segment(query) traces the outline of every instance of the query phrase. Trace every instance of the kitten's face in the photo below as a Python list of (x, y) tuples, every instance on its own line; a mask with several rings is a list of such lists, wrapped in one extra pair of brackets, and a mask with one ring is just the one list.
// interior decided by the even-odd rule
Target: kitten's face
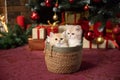
[(76, 38), (76, 31), (74, 30), (68, 29), (66, 32), (66, 34), (69, 40), (71, 37), (71, 39)]
[(54, 33), (56, 34), (52, 33), (50, 36), (51, 38), (50, 42), (54, 45), (55, 44), (61, 44), (66, 43), (66, 39), (64, 35), (65, 34), (59, 33)]
[(74, 39), (79, 37), (79, 35), (80, 37), (82, 33), (81, 28), (80, 26), (68, 26), (66, 32), (67, 38), (70, 39)]

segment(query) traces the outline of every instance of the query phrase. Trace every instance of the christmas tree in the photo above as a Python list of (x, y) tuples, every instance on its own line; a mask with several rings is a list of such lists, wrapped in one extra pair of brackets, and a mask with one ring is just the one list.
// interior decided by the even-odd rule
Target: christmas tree
[[(114, 22), (117, 22), (118, 24), (118, 19), (120, 16), (120, 0), (28, 0), (28, 3), (26, 4), (31, 10), (32, 11), (36, 11), (39, 15), (40, 16), (45, 15), (47, 17), (43, 17), (46, 18), (48, 17), (49, 20), (49, 18), (48, 16), (51, 15), (53, 15), (53, 11), (55, 13), (60, 13), (66, 11), (82, 11), (80, 12), (88, 10), (89, 12), (89, 17), (88, 19), (93, 23), (97, 22), (95, 21), (101, 21), (104, 25), (105, 23), (108, 19), (110, 19)], [(49, 15), (47, 15), (45, 11), (49, 11), (50, 12)]]
[[(89, 16), (84, 18), (84, 19), (89, 21), (90, 24), (88, 25), (93, 25), (97, 23), (98, 21), (100, 24), (101, 25), (97, 25), (96, 30), (97, 31), (99, 32), (97, 33), (104, 33), (99, 35), (105, 37), (107, 32), (106, 33), (107, 28), (112, 26), (111, 31), (113, 28), (113, 31), (111, 33), (115, 34), (115, 38), (114, 38), (119, 45), (120, 43), (119, 44), (120, 37), (117, 36), (120, 36), (120, 26), (119, 28), (120, 24), (120, 0), (28, 0), (28, 3), (25, 5), (28, 6), (31, 10), (32, 14), (31, 19), (35, 21), (42, 22), (44, 23), (51, 19), (50, 15), (51, 16), (54, 15), (56, 13), (58, 14), (54, 16), (53, 21), (59, 19), (59, 21), (62, 19), (58, 17), (61, 16), (62, 11), (63, 12), (69, 11), (78, 12), (87, 12), (85, 11), (89, 12)], [(35, 16), (33, 16), (33, 15), (35, 11)], [(118, 27), (116, 27), (117, 24)], [(115, 30), (114, 28), (115, 27)]]
[(93, 22), (94, 23), (98, 21), (102, 22), (104, 24), (100, 27), (103, 29), (107, 21), (110, 20), (114, 23), (119, 23), (120, 11), (120, 1), (118, 0), (92, 0), (90, 4), (90, 16), (89, 17), (92, 23)]
[[(31, 14), (33, 15), (33, 12), (36, 12), (36, 15), (37, 16), (33, 17), (32, 15), (31, 19), (37, 21), (45, 23), (48, 22), (46, 21), (51, 19), (50, 15), (51, 16), (52, 16), (56, 13), (57, 13), (57, 17), (61, 17), (61, 13), (65, 11), (83, 11), (84, 6), (87, 4), (89, 4), (89, 0), (28, 0), (28, 3), (25, 5), (28, 6), (31, 10)], [(36, 19), (34, 18), (36, 17), (38, 17)], [(58, 19), (61, 20), (61, 18)], [(40, 16), (40, 20), (39, 18)]]

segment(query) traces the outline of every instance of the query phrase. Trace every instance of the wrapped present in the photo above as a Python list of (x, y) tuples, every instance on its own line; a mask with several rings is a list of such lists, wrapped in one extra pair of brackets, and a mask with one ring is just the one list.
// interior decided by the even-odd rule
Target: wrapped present
[(112, 29), (106, 29), (106, 32), (105, 37), (111, 40), (114, 40), (114, 35), (112, 31)]
[(90, 41), (89, 41), (83, 37), (83, 48), (97, 48), (96, 44), (94, 44)]
[(89, 31), (89, 26), (90, 28), (89, 24), (89, 20), (81, 19), (80, 19), (78, 23), (79, 23), (79, 26), (80, 24), (83, 30), (83, 32), (85, 32)]
[(46, 30), (43, 26), (39, 26), (32, 29), (32, 39), (45, 39), (47, 34), (46, 35)]
[(89, 41), (84, 38), (83, 39), (83, 48), (91, 48), (89, 49), (96, 48), (101, 48), (105, 49), (110, 48), (116, 48), (116, 44), (115, 41), (109, 40), (110, 39), (105, 39), (103, 43), (101, 44), (97, 44), (91, 41)]
[(72, 12), (69, 11), (65, 12), (65, 23), (70, 24), (76, 24), (80, 18), (80, 13)]
[(89, 12), (88, 11), (82, 12), (77, 12), (71, 11), (67, 11), (63, 14), (62, 12), (62, 23), (71, 24), (81, 24), (79, 23), (82, 18), (88, 18)]
[(50, 32), (57, 33), (58, 33), (58, 25), (56, 24), (60, 21), (56, 21), (52, 23), (48, 20), (48, 22), (49, 26), (48, 24), (46, 28), (47, 30), (47, 34), (49, 37), (50, 33)]
[(113, 40), (114, 40), (114, 38), (113, 27), (116, 25), (112, 25), (114, 24), (110, 21), (107, 21), (106, 24), (106, 33), (105, 34), (106, 38)]
[(35, 39), (29, 38), (28, 41), (28, 45), (30, 50), (44, 50), (45, 45), (44, 40), (45, 39)]

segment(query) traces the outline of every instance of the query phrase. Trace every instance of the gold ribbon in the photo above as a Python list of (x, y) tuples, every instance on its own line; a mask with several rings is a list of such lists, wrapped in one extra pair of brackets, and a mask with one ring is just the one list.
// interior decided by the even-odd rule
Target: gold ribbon
[(107, 34), (108, 33), (112, 33), (112, 30), (110, 29), (106, 29)]

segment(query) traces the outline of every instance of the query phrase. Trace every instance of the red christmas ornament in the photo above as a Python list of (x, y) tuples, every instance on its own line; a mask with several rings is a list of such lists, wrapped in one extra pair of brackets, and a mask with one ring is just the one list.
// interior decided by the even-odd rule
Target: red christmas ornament
[(93, 31), (89, 31), (85, 33), (85, 38), (90, 41), (94, 40), (95, 36)]
[(59, 4), (57, 3), (55, 3), (55, 7), (58, 8)]
[(113, 29), (113, 34), (118, 35), (120, 35), (120, 27), (118, 26)]
[(73, 0), (69, 0), (70, 3), (73, 3), (75, 1)]
[(90, 9), (89, 8), (88, 4), (84, 6), (84, 10), (86, 11)]
[(50, 0), (46, 0), (45, 3), (46, 7), (50, 7), (51, 5), (51, 1)]
[(32, 12), (31, 17), (32, 20), (36, 20), (40, 19), (40, 17), (38, 13), (36, 12)]

